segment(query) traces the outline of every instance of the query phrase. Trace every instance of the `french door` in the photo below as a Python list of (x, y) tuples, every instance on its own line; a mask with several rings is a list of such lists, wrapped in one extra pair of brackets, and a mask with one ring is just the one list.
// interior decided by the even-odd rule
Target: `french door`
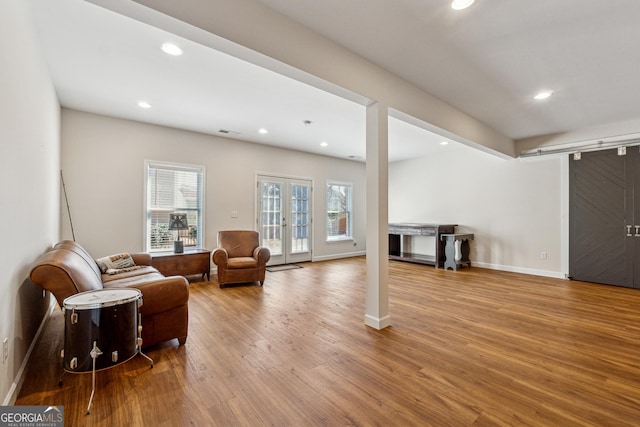
[(260, 231), (261, 245), (269, 248), (271, 252), (271, 258), (268, 264), (273, 265), (301, 262), (311, 260), (312, 235), (311, 231), (312, 215), (312, 182), (308, 180), (258, 175), (257, 226)]

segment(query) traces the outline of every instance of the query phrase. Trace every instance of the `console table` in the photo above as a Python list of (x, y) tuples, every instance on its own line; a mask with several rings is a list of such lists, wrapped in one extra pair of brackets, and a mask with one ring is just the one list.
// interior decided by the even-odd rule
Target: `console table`
[[(389, 241), (389, 259), (409, 262), (430, 265), (434, 265), (436, 268), (444, 265), (445, 259), (444, 252), (444, 246), (445, 242), (440, 239), (441, 234), (450, 234), (455, 232), (456, 224), (434, 224), (412, 223), (394, 223), (388, 225)], [(403, 246), (403, 236), (435, 236), (435, 256), (405, 252)]]
[(203, 280), (206, 274), (208, 280), (210, 280), (210, 269), (211, 251), (204, 249), (197, 249), (195, 250), (187, 250), (183, 253), (163, 252), (151, 253), (151, 265), (159, 271), (165, 276), (180, 275), (184, 276), (198, 274), (202, 274)]

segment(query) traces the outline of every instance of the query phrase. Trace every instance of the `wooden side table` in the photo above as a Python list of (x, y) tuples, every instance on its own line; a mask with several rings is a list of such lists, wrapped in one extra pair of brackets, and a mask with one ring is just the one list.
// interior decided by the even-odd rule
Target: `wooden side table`
[(151, 253), (151, 265), (166, 276), (179, 275), (185, 276), (198, 274), (202, 274), (202, 280), (207, 275), (207, 280), (210, 280), (210, 271), (211, 251), (204, 249), (196, 249), (194, 250), (187, 250), (183, 253), (163, 252), (155, 253)]

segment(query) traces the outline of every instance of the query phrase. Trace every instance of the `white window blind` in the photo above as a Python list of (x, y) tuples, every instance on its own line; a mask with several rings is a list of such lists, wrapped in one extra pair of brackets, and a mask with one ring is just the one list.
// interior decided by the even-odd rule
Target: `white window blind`
[[(177, 239), (179, 232), (185, 248), (202, 248), (203, 222), (204, 167), (145, 161), (146, 179), (145, 189), (146, 193), (146, 231), (145, 236), (146, 250), (150, 252), (173, 250), (173, 241)], [(170, 213), (187, 213), (188, 230), (169, 230), (169, 217)]]
[(352, 184), (328, 183), (327, 188), (327, 240), (331, 241), (348, 239), (352, 238)]

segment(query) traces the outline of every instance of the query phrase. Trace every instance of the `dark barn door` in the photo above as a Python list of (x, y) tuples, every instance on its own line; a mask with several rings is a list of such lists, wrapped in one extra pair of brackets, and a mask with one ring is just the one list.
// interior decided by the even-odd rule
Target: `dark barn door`
[(634, 195), (634, 189), (640, 190), (640, 154), (637, 147), (628, 147), (626, 155), (618, 155), (617, 150), (611, 150), (583, 153), (580, 160), (575, 160), (570, 155), (569, 226), (570, 238), (569, 245), (569, 269), (571, 279), (628, 287), (640, 287), (640, 265), (638, 257), (640, 250), (640, 213)]

